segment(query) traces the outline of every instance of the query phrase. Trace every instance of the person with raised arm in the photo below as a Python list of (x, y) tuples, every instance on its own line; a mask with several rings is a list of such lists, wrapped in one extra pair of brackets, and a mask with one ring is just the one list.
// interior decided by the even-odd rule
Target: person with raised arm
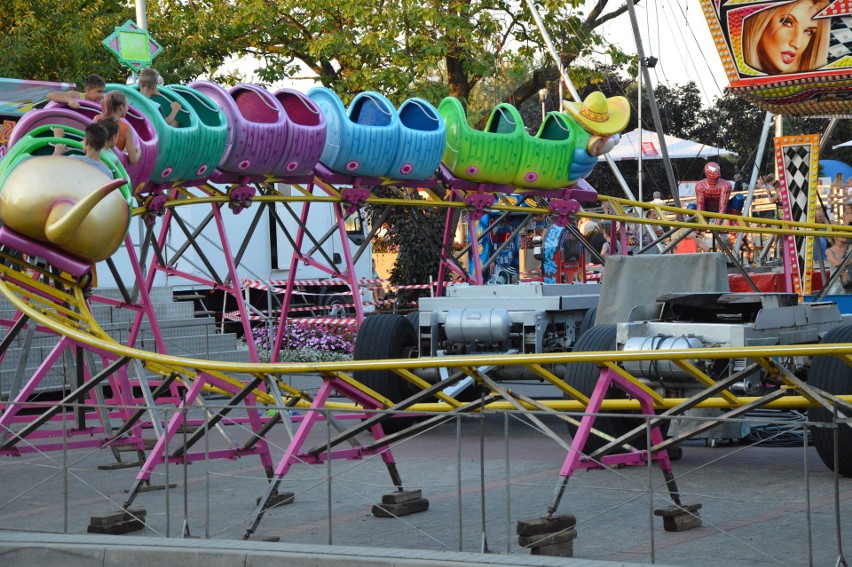
[(106, 84), (103, 78), (96, 74), (91, 74), (85, 78), (83, 93), (76, 90), (54, 91), (48, 93), (47, 97), (50, 101), (63, 104), (67, 104), (70, 108), (79, 109), (79, 99), (88, 100), (94, 102), (100, 102), (104, 95)]

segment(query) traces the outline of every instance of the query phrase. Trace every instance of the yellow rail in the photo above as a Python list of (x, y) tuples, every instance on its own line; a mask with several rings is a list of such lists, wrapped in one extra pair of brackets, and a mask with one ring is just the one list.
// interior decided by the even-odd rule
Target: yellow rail
[[(711, 387), (716, 381), (689, 362), (698, 359), (749, 359), (775, 374), (791, 394), (769, 403), (766, 407), (785, 408), (815, 405), (813, 400), (799, 391), (797, 382), (784, 374), (777, 362), (779, 358), (825, 356), (835, 356), (852, 365), (852, 344), (819, 344), (761, 347), (679, 349), (663, 351), (626, 351), (442, 357), (410, 359), (313, 363), (240, 363), (178, 357), (129, 347), (116, 342), (96, 323), (82, 291), (68, 280), (53, 276), (56, 287), (32, 280), (29, 272), (20, 270), (27, 264), (7, 258), (7, 263), (0, 268), (0, 292), (19, 310), (38, 323), (96, 351), (139, 360), (149, 371), (165, 376), (175, 373), (184, 381), (191, 382), (203, 372), (238, 387), (246, 382), (246, 376), (276, 379), (286, 396), (299, 398), (298, 407), (310, 405), (309, 395), (285, 384), (281, 378), (291, 375), (315, 375), (319, 378), (337, 378), (390, 408), (396, 400), (389, 400), (357, 381), (353, 375), (360, 371), (390, 371), (421, 389), (430, 386), (415, 375), (418, 369), (446, 368), (450, 372), (462, 372), (476, 379), (477, 367), (525, 367), (557, 387), (567, 398), (542, 401), (543, 406), (562, 411), (583, 411), (589, 400), (561, 378), (546, 370), (546, 366), (563, 364), (592, 363), (612, 369), (651, 394), (657, 409), (668, 409), (684, 402), (682, 398), (665, 398), (649, 390), (640, 377), (631, 375), (622, 368), (622, 363), (630, 361), (673, 361), (687, 371), (700, 386)], [(745, 405), (758, 398), (738, 396), (724, 389), (720, 394), (701, 401), (697, 407), (733, 408)], [(439, 394), (441, 401), (410, 406), (407, 410), (421, 412), (445, 412), (455, 410), (462, 402), (445, 394)], [(602, 409), (614, 411), (636, 410), (639, 406), (636, 400), (606, 400)], [(485, 410), (508, 410), (514, 407), (509, 401), (496, 401), (486, 405)], [(274, 399), (264, 390), (257, 388), (254, 392), (261, 403), (274, 404)], [(333, 409), (359, 409), (358, 404), (336, 402), (324, 406)], [(849, 392), (836, 398), (852, 404), (852, 383)], [(536, 409), (527, 403), (527, 409)]]
[[(740, 232), (752, 234), (793, 234), (797, 236), (812, 236), (852, 238), (852, 226), (789, 221), (783, 220), (706, 212), (600, 195), (598, 200), (614, 210), (612, 214), (587, 211), (580, 211), (575, 217), (626, 223), (719, 232)], [(416, 198), (406, 198), (417, 193), (416, 189), (399, 189), (400, 198), (369, 197), (365, 203), (372, 205), (395, 205), (411, 207), (449, 208), (467, 210), (469, 205), (459, 201), (449, 201), (439, 198), (434, 192), (426, 191), (418, 195), (429, 195), (428, 199)], [(203, 186), (199, 188), (176, 188), (178, 197), (167, 201), (165, 207), (172, 208), (202, 204), (227, 203), (231, 200), (219, 190)], [(252, 200), (256, 203), (289, 203), (310, 202), (341, 203), (343, 200), (338, 191), (336, 195), (314, 195), (297, 187), (298, 195), (285, 195), (267, 187)], [(529, 206), (521, 206), (509, 203), (504, 197), (487, 210), (535, 215), (552, 215), (539, 197), (530, 196), (525, 198)], [(659, 219), (646, 219), (644, 213), (651, 210), (657, 211)], [(143, 206), (133, 209), (133, 215), (142, 215), (148, 212)], [(676, 215), (686, 218), (694, 217), (692, 221), (677, 220)]]

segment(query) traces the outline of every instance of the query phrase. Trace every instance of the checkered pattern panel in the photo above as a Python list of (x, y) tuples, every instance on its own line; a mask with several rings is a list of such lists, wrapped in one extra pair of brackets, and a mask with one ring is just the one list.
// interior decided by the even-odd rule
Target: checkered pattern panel
[[(809, 190), (810, 158), (811, 145), (801, 145), (799, 146), (789, 146), (784, 149), (784, 162), (791, 213), (791, 220), (798, 222), (807, 222), (807, 209)], [(796, 237), (795, 246), (798, 251), (800, 269), (804, 270), (804, 260), (806, 256), (804, 237)]]
[(852, 55), (852, 16), (831, 17), (831, 26), (827, 62), (830, 64), (848, 55)]

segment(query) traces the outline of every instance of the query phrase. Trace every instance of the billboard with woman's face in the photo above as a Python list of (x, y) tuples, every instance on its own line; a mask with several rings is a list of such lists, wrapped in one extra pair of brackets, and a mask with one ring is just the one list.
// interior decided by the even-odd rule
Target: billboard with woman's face
[(730, 82), (730, 89), (775, 114), (835, 116), (852, 113), (852, 3), (847, 0), (701, 0), (706, 18)]

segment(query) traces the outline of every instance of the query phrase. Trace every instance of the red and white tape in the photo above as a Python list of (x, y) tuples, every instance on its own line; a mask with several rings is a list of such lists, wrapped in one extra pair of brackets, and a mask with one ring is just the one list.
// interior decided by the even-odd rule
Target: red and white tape
[[(243, 286), (252, 289), (280, 291), (287, 286), (287, 280), (272, 280), (268, 281), (244, 279), (241, 282)], [(350, 282), (348, 280), (336, 278), (337, 279), (301, 280), (295, 280), (293, 284), (296, 287), (336, 286), (348, 286)], [(384, 281), (380, 279), (363, 279), (356, 282), (360, 285), (381, 285)]]
[[(376, 288), (386, 288), (390, 290), (417, 289), (429, 289), (438, 284), (434, 283), (405, 285), (389, 285), (387, 280), (379, 279), (365, 279), (357, 281), (361, 287)], [(266, 282), (259, 280), (251, 280), (245, 279), (240, 282), (246, 288), (267, 291), (271, 290), (276, 293), (284, 293), (286, 289), (287, 280), (273, 280)], [(294, 288), (301, 287), (332, 286), (330, 285), (344, 286), (348, 286), (349, 282), (342, 279), (324, 279), (322, 280), (298, 280), (294, 281)], [(301, 295), (333, 295), (328, 293), (322, 294), (307, 292), (300, 290), (294, 290), (294, 293)], [(351, 291), (337, 292), (334, 295), (351, 295)]]

